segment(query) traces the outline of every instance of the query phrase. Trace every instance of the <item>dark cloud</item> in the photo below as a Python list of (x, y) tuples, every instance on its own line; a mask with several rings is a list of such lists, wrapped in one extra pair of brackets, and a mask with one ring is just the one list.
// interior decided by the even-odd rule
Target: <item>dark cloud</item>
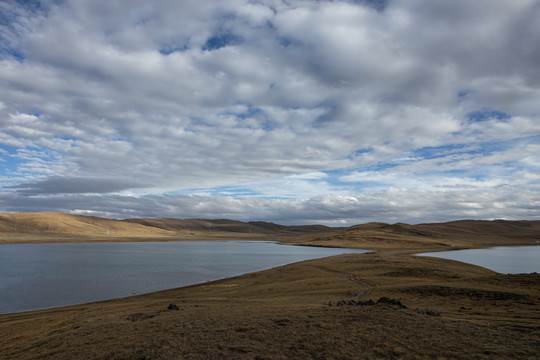
[(145, 186), (130, 181), (114, 179), (94, 178), (59, 177), (55, 176), (37, 182), (23, 183), (12, 186), (5, 186), (6, 189), (13, 189), (19, 194), (25, 196), (64, 194), (91, 194), (89, 193), (103, 194), (120, 192), (125, 190), (144, 187)]
[[(115, 218), (154, 217), (197, 218), (226, 218), (247, 221), (262, 219), (282, 224), (324, 224), (332, 226), (345, 226), (374, 221), (417, 223), (426, 222), (441, 222), (460, 219), (537, 219), (537, 210), (540, 203), (540, 196), (538, 192), (504, 186), (498, 188), (496, 192), (471, 189), (464, 191), (459, 189), (440, 192), (434, 191), (386, 190), (353, 196), (318, 196), (307, 200), (216, 197), (185, 195), (147, 195), (138, 197), (130, 196), (110, 195), (106, 197), (95, 195), (65, 195), (28, 197), (17, 194), (0, 194), (0, 206), (8, 212), (29, 211), (61, 211), (77, 214), (103, 216)], [(527, 206), (519, 205), (527, 201)]]

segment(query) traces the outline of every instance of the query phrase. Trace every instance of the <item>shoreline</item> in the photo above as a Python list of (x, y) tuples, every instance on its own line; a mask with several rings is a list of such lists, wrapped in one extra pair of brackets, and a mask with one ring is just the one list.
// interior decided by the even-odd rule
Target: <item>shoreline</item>
[[(387, 254), (394, 256), (429, 256), (428, 254), (432, 253), (464, 250), (487, 249), (497, 247), (517, 247), (540, 246), (538, 243), (532, 245), (526, 241), (524, 244), (515, 244), (515, 243), (465, 247), (446, 249), (396, 249), (354, 248), (339, 246), (334, 246), (286, 242), (278, 239), (258, 238), (259, 239), (231, 237), (219, 238), (197, 237), (192, 239), (174, 238), (73, 238), (57, 238), (51, 237), (51, 238), (34, 238), (24, 242), (13, 242), (3, 243), (0, 237), (0, 249), (3, 244), (9, 245), (32, 244), (77, 244), (142, 242), (146, 243), (159, 242), (209, 241), (268, 241), (283, 245), (314, 247), (337, 249), (365, 250), (366, 252), (360, 254), (376, 254), (380, 253)], [(101, 300), (34, 309), (15, 312), (4, 313), (0, 313), (0, 316), (36, 312), (48, 310), (67, 308), (80, 305), (87, 305), (97, 303), (119, 300), (128, 299), (133, 297), (142, 296), (194, 287), (202, 286), (246, 275), (257, 273), (277, 268), (273, 267), (268, 269), (259, 270), (223, 278), (190, 284), (183, 286), (170, 288), (121, 297), (114, 297)], [(470, 266), (478, 267), (499, 274), (505, 274), (482, 266), (457, 260), (433, 256), (433, 258), (446, 261), (451, 261)], [(327, 258), (323, 257), (276, 266), (280, 267), (292, 265), (306, 261), (319, 260)], [(80, 239), (83, 241), (71, 241), (74, 239)], [(330, 255), (328, 257), (339, 256), (341, 255)], [(536, 274), (536, 272), (522, 274)], [(47, 240), (45, 243), (40, 240)], [(39, 239), (39, 242), (34, 241)]]
[(0, 237), (0, 246), (4, 244), (37, 244), (60, 243), (104, 243), (109, 242), (113, 243), (126, 242), (169, 242), (192, 241), (218, 241), (223, 240), (230, 241), (235, 240), (272, 241), (276, 240), (274, 235), (258, 235), (243, 237), (234, 236), (234, 235), (229, 236), (225, 235), (221, 236), (209, 236), (187, 235), (184, 237), (177, 236), (171, 237), (57, 237), (53, 236), (49, 237), (22, 237), (4, 238)]

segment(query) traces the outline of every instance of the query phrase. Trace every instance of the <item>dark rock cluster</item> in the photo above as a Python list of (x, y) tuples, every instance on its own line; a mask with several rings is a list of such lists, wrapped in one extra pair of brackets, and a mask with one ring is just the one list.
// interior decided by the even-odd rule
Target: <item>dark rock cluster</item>
[(397, 307), (401, 309), (406, 309), (407, 307), (400, 302), (402, 301), (387, 297), (380, 297), (376, 302), (373, 300), (362, 301), (360, 300), (340, 300), (335, 303), (331, 302), (327, 302), (329, 306), (370, 306), (379, 304), (383, 304), (392, 305)]
[[(329, 306), (336, 306), (340, 307), (345, 306), (372, 306), (381, 304), (385, 305), (389, 305), (394, 308), (401, 309), (409, 309), (401, 301), (393, 298), (386, 297), (382, 297), (375, 301), (370, 299), (365, 301), (359, 300), (339, 300), (335, 302), (330, 301), (326, 304)], [(417, 308), (413, 310), (419, 314), (433, 316), (440, 316), (439, 312), (431, 310), (422, 310)]]
[(414, 311), (420, 314), (432, 316), (440, 316), (440, 313), (435, 311), (429, 310), (423, 310), (416, 308)]
[(393, 305), (401, 309), (406, 309), (407, 307), (400, 302), (402, 301), (387, 297), (381, 297), (377, 302), (377, 304), (384, 304)]

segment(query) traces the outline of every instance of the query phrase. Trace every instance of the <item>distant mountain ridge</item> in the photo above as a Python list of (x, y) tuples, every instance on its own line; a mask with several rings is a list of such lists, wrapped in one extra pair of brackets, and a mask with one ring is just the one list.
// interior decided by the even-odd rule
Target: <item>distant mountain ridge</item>
[(320, 225), (292, 226), (285, 226), (263, 221), (245, 222), (223, 219), (210, 220), (205, 219), (146, 218), (117, 220), (98, 217), (49, 212), (39, 213), (10, 213), (0, 214), (0, 237), (12, 237), (37, 236), (52, 237), (56, 236), (65, 237), (142, 237), (157, 238), (174, 237), (190, 235), (205, 235), (232, 234), (296, 235), (309, 234), (333, 231), (335, 229)]
[(446, 244), (448, 239), (454, 240), (454, 244), (469, 246), (470, 240), (479, 241), (499, 238), (516, 239), (516, 242), (540, 243), (540, 221), (464, 220), (441, 223), (431, 223), (412, 225), (401, 223), (390, 224), (375, 222), (343, 228), (334, 228), (321, 225), (288, 226), (262, 221), (243, 222), (234, 220), (220, 219), (141, 218), (117, 220), (98, 217), (49, 212), (39, 213), (14, 213), (0, 214), (0, 238), (39, 238), (70, 237), (93, 238), (170, 238), (213, 237), (245, 238), (261, 236), (279, 236), (301, 238), (304, 245), (332, 246), (345, 245), (356, 246), (360, 243), (378, 248), (398, 242), (408, 247), (413, 247), (421, 243)]
[(173, 231), (189, 231), (212, 232), (216, 231), (247, 234), (251, 233), (264, 234), (288, 234), (290, 235), (323, 232), (327, 232), (333, 229), (322, 225), (290, 226), (281, 225), (269, 222), (260, 221), (246, 222), (233, 220), (221, 219), (207, 220), (209, 219), (185, 219), (163, 218), (137, 218), (135, 219), (127, 219), (122, 221)]
[(331, 233), (315, 237), (304, 243), (306, 245), (329, 246), (355, 246), (360, 243), (367, 247), (382, 248), (393, 248), (397, 246), (405, 248), (421, 248), (429, 244), (433, 247), (449, 248), (464, 248), (488, 246), (498, 242), (508, 245), (508, 240), (517, 245), (540, 244), (540, 221), (517, 221), (495, 220), (491, 221), (483, 220), (459, 220), (443, 223), (429, 223), (413, 225), (400, 223), (388, 224), (375, 222), (353, 226)]
[(31, 236), (90, 237), (163, 237), (172, 236), (176, 233), (163, 229), (153, 228), (138, 224), (131, 223), (127, 223), (123, 221), (90, 216), (74, 215), (62, 213), (46, 212), (41, 213), (22, 213), (0, 214), (0, 237), (21, 236)]

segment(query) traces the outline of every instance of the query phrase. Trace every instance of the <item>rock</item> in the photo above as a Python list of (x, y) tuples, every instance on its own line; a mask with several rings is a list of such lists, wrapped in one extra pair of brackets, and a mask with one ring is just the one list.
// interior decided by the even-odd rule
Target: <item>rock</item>
[(366, 301), (358, 301), (356, 302), (356, 306), (370, 306), (375, 305), (375, 302), (372, 300), (370, 299)]
[(429, 310), (422, 310), (417, 308), (417, 309), (413, 310), (416, 312), (423, 315), (434, 316), (440, 316), (440, 313), (435, 311)]
[(385, 297), (381, 297), (377, 302), (378, 305), (379, 303), (391, 305), (397, 306), (397, 307), (402, 309), (406, 309), (407, 307), (404, 305), (398, 300), (391, 298)]
[(170, 310), (179, 310), (179, 308), (176, 304), (170, 303), (167, 309)]

